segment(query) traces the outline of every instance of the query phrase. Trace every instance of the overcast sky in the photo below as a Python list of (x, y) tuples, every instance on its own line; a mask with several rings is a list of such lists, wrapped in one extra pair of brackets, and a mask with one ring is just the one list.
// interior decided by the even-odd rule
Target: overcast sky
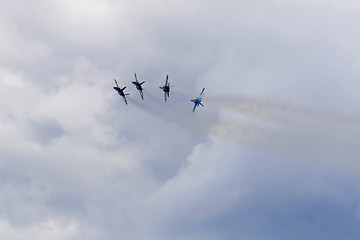
[[(319, 0), (256, 0), (252, 1), (240, 0), (61, 0), (0, 0), (0, 238), (14, 240), (30, 238), (42, 240), (119, 239), (203, 239), (209, 240), (232, 239), (253, 240), (286, 239), (312, 240), (327, 239), (360, 239), (360, 115), (358, 110), (360, 105), (360, 5), (359, 1)], [(166, 104), (159, 86), (163, 86), (167, 73), (174, 88)], [(193, 103), (189, 100), (196, 97), (205, 86), (204, 106), (192, 113)], [(129, 105), (113, 90), (115, 77), (129, 95)], [(144, 83), (144, 101), (132, 84), (134, 71)]]

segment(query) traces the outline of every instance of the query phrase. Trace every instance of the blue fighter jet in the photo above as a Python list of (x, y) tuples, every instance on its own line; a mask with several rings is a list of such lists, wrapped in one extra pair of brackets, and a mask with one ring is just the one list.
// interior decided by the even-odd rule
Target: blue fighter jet
[(205, 89), (206, 88), (203, 88), (199, 96), (200, 97), (198, 97), (195, 99), (190, 100), (194, 103), (194, 107), (192, 112), (194, 112), (197, 106), (201, 105), (203, 107), (205, 106), (201, 103), (203, 94)]
[(142, 84), (146, 81), (144, 81), (140, 83), (137, 78), (136, 73), (134, 73), (135, 77), (135, 81), (132, 82), (136, 87), (139, 91), (141, 97), (144, 101), (144, 99)]
[(165, 103), (167, 100), (168, 97), (169, 99), (170, 87), (170, 83), (168, 81), (168, 74), (166, 77), (165, 85), (161, 87), (158, 87), (164, 91)]
[(126, 87), (126, 85), (124, 88), (120, 88), (115, 78), (114, 80), (116, 84), (116, 87), (113, 87), (118, 93), (121, 97), (122, 96), (126, 104), (128, 104), (127, 102), (126, 95), (130, 95), (129, 94), (125, 94), (124, 91)]

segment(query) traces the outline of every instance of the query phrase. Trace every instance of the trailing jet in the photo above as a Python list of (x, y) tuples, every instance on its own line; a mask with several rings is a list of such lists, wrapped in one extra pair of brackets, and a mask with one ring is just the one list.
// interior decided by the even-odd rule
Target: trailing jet
[(193, 113), (194, 112), (197, 106), (201, 105), (203, 107), (205, 106), (201, 103), (202, 99), (202, 96), (204, 92), (205, 88), (203, 88), (199, 96), (200, 97), (198, 97), (195, 99), (190, 100), (194, 103)]
[(128, 104), (127, 102), (126, 95), (130, 95), (129, 94), (125, 94), (124, 91), (126, 89), (126, 85), (125, 87), (121, 89), (118, 84), (115, 78), (114, 80), (116, 84), (116, 87), (113, 87), (118, 93), (121, 97), (122, 96), (126, 104)]
[(138, 81), (136, 73), (134, 73), (135, 77), (135, 81), (132, 82), (136, 87), (139, 91), (141, 97), (144, 101), (144, 99), (142, 84), (146, 81), (141, 82), (141, 83)]
[(158, 87), (164, 91), (164, 96), (166, 102), (168, 97), (169, 99), (170, 87), (170, 83), (168, 81), (168, 74), (166, 77), (165, 85), (161, 87)]

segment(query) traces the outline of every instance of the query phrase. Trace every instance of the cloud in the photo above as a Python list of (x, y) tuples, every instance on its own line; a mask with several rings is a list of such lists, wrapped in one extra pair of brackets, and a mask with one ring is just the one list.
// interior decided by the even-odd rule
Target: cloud
[(50, 220), (45, 222), (40, 225), (22, 229), (14, 229), (9, 223), (2, 221), (0, 225), (1, 231), (1, 237), (8, 239), (24, 239), (30, 235), (35, 237), (38, 239), (68, 239), (72, 238), (75, 234), (76, 230), (76, 225), (75, 223), (71, 225), (67, 226), (62, 226), (64, 225), (58, 223), (54, 220)]
[[(38, 0), (30, 3), (8, 2), (2, 4), (0, 21), (3, 43), (0, 74), (0, 180), (1, 191), (0, 213), (3, 238), (20, 239), (27, 235), (58, 239), (135, 239), (280, 239), (352, 239), (359, 236), (358, 145), (358, 60), (357, 4), (352, 1), (341, 3), (337, 1), (251, 1), (111, 1), (47, 2)], [(160, 88), (167, 74), (174, 87), (174, 93), (165, 104)], [(193, 114), (190, 99), (198, 95), (202, 87), (206, 87), (204, 106)], [(145, 101), (141, 100), (131, 82), (134, 72), (145, 82)], [(113, 89), (113, 77), (130, 93), (128, 107)]]

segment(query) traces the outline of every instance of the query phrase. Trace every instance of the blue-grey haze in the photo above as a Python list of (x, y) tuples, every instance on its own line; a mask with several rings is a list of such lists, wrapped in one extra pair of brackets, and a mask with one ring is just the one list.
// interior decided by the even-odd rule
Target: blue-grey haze
[[(360, 171), (359, 158), (360, 52), (359, 3), (355, 1), (323, 0), (282, 1), (192, 0), (86, 0), (75, 1), (39, 0), (0, 1), (0, 239), (24, 239), (30, 236), (35, 239), (180, 239), (232, 239), (253, 240), (286, 239), (306, 240), (333, 239), (355, 240), (360, 238)], [(165, 105), (160, 88), (168, 73), (174, 92)], [(134, 71), (145, 82), (144, 102), (131, 83)], [(127, 86), (129, 105), (112, 89), (115, 77), (121, 86)], [(199, 107), (193, 115), (191, 98), (195, 98), (205, 86), (204, 108)]]

